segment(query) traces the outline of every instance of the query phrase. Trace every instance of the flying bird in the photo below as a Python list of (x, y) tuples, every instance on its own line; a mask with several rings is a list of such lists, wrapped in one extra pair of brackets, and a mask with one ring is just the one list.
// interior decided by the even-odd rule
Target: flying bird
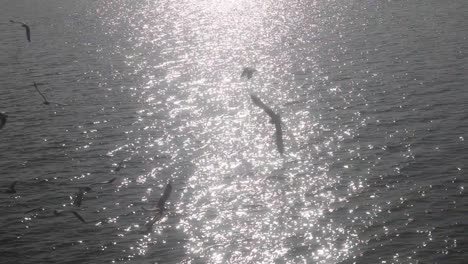
[(89, 187), (79, 187), (77, 192), (76, 197), (73, 203), (74, 206), (80, 207), (84, 196), (87, 192), (91, 191), (91, 188)]
[(172, 190), (172, 186), (170, 181), (166, 186), (164, 190), (163, 194), (159, 200), (156, 208), (147, 209), (143, 207), (142, 208), (143, 210), (148, 211), (155, 211), (155, 214), (149, 222), (145, 224), (145, 225), (149, 231), (155, 223), (161, 219), (163, 215), (164, 207), (165, 203), (169, 197)]
[(241, 74), (241, 78), (244, 77), (246, 77), (248, 79), (252, 78), (253, 75), (257, 70), (253, 68), (248, 67), (244, 67), (242, 72)]
[(73, 205), (79, 207), (80, 207), (85, 194), (88, 192), (92, 191), (92, 189), (90, 186), (97, 185), (99, 185), (110, 184), (116, 180), (116, 177), (113, 178), (107, 181), (101, 182), (93, 183), (88, 186), (82, 187), (78, 187), (78, 191), (74, 200)]
[(9, 193), (12, 194), (16, 193), (15, 185), (17, 184), (17, 181), (14, 181), (5, 192), (5, 193)]
[(164, 207), (165, 203), (169, 197), (172, 190), (172, 186), (170, 181), (166, 186), (162, 196), (161, 197), (158, 201), (157, 207), (162, 211), (164, 210)]
[(152, 208), (148, 208), (142, 207), (143, 210), (148, 211), (158, 211), (162, 213), (163, 212), (165, 208), (164, 207), (165, 203), (169, 197), (172, 190), (172, 186), (170, 181), (166, 186), (164, 190), (163, 194), (158, 201), (157, 206), (158, 207)]
[(281, 120), (279, 115), (275, 113), (274, 112), (274, 111), (261, 101), (260, 98), (255, 95), (251, 94), (250, 96), (254, 104), (256, 105), (266, 112), (270, 118), (271, 118), (270, 123), (275, 125), (275, 129), (276, 141), (277, 149), (280, 154), (284, 154), (284, 148), (283, 137), (282, 139), (283, 134), (281, 126)]
[(36, 90), (43, 99), (44, 100), (43, 104), (48, 105), (52, 103), (58, 105), (62, 106), (66, 106), (67, 105), (59, 103), (53, 102), (49, 102), (46, 97), (42, 94), (40, 90), (39, 90), (37, 85), (36, 82), (33, 82), (33, 84)]
[(21, 24), (21, 26), (25, 28), (26, 32), (26, 35), (28, 42), (31, 42), (30, 31), (30, 27), (26, 24), (22, 22), (11, 20), (10, 21), (11, 23), (20, 24)]
[(4, 114), (5, 113), (0, 113), (0, 129), (2, 129), (6, 123), (8, 115)]
[(83, 217), (76, 212), (77, 211), (71, 210), (54, 210), (54, 215), (56, 216), (60, 216), (64, 213), (70, 213), (75, 214), (73, 215), (81, 221), (81, 222), (86, 223), (86, 222)]

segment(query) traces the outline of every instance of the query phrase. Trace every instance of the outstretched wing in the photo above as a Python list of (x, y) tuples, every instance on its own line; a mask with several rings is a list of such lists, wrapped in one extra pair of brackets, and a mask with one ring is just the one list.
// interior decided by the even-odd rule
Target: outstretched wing
[(41, 211), (45, 209), (41, 208), (35, 208), (30, 210), (29, 210), (25, 212), (24, 213), (24, 214), (28, 214), (29, 213), (41, 210)]
[(95, 183), (91, 184), (93, 185), (108, 184), (109, 184), (113, 183), (117, 178), (115, 177), (107, 181)]
[(28, 42), (31, 42), (30, 33), (30, 27), (27, 25), (23, 23), (23, 25), (22, 25), (25, 29), (26, 31), (26, 35)]
[(273, 110), (266, 105), (256, 96), (252, 94), (250, 96), (254, 104), (261, 108), (262, 109), (270, 116), (271, 120), (271, 121), (275, 126), (276, 132), (275, 130), (277, 150), (281, 154), (285, 153), (284, 152), (283, 131), (282, 133), (281, 121), (280, 116), (276, 114)]
[(172, 186), (171, 183), (168, 183), (166, 186), (166, 187), (163, 194), (159, 200), (158, 199), (158, 203), (157, 207), (162, 211), (163, 211), (165, 202), (166, 202), (169, 197), (172, 190)]
[(77, 212), (74, 211), (71, 211), (81, 222), (86, 223), (86, 222), (82, 216), (81, 218), (81, 214), (80, 216)]
[(73, 203), (73, 205), (79, 207), (81, 206), (81, 202), (82, 202), (85, 191), (83, 188), (79, 188), (79, 190), (75, 199)]
[(260, 100), (260, 98), (253, 94), (250, 95), (250, 96), (254, 104), (256, 105), (265, 111), (270, 117), (273, 120), (277, 119), (278, 117), (271, 108), (270, 108)]
[(25, 23), (19, 21), (10, 20), (8, 20), (12, 23), (18, 24), (25, 25)]
[(46, 98), (41, 92), (38, 88), (36, 82), (33, 82), (33, 84), (36, 90), (40, 95), (43, 99), (45, 101), (43, 102), (48, 102)]
[(157, 212), (150, 221), (145, 224), (145, 225), (147, 229), (147, 231), (150, 231), (155, 223), (161, 219), (162, 217), (162, 212)]
[(281, 123), (279, 120), (273, 124), (275, 124), (276, 133), (275, 131), (276, 139), (277, 149), (280, 154), (283, 154), (284, 152), (284, 145), (282, 136), (283, 136), (281, 125)]
[(30, 33), (30, 27), (26, 24), (22, 22), (19, 21), (9, 20), (11, 23), (19, 24), (23, 25), (21, 26), (24, 27), (26, 31), (26, 36), (28, 41), (31, 42)]

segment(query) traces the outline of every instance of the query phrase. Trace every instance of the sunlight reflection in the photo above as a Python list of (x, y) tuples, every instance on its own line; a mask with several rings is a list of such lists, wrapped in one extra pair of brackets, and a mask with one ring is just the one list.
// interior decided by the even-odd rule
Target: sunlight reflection
[[(328, 220), (330, 206), (347, 201), (339, 194), (336, 186), (342, 183), (344, 171), (330, 172), (334, 168), (353, 170), (352, 164), (340, 159), (344, 155), (356, 155), (354, 149), (344, 149), (342, 142), (355, 136), (355, 127), (338, 126), (326, 116), (337, 109), (316, 106), (323, 95), (338, 98), (346, 92), (340, 84), (333, 84), (321, 94), (313, 87), (316, 75), (310, 68), (316, 68), (313, 55), (305, 54), (301, 65), (293, 65), (300, 55), (292, 51), (291, 47), (298, 47), (296, 51), (313, 51), (317, 48), (296, 34), (300, 3), (245, 1), (184, 0), (180, 2), (144, 3), (121, 3), (131, 6), (139, 16), (126, 18), (122, 7), (122, 17), (116, 17), (113, 26), (120, 19), (131, 19), (132, 25), (127, 33), (127, 41), (133, 43), (131, 49), (121, 49), (127, 65), (135, 70), (129, 76), (138, 76), (140, 83), (129, 88), (140, 103), (132, 128), (124, 132), (129, 142), (108, 152), (108, 157), (119, 157), (142, 165), (143, 169), (138, 171), (129, 166), (124, 169), (132, 174), (121, 180), (116, 192), (137, 194), (140, 198), (138, 202), (125, 202), (121, 205), (129, 210), (126, 232), (130, 236), (139, 238), (131, 250), (137, 255), (150, 255), (155, 248), (151, 247), (166, 228), (166, 223), (178, 219), (176, 226), (187, 240), (185, 247), (189, 258), (203, 263), (246, 262), (264, 263), (314, 260), (319, 264), (343, 259), (354, 243), (339, 223)], [(146, 235), (136, 235), (149, 216), (139, 210), (141, 204), (154, 203), (154, 196), (160, 193), (158, 186), (170, 180), (177, 183), (177, 189), (171, 202), (170, 215)], [(282, 157), (276, 149), (274, 126), (270, 124), (268, 116), (251, 102), (249, 94), (255, 94), (281, 116), (286, 152)], [(240, 78), (241, 69), (247, 66), (256, 68), (256, 74), (249, 80)], [(351, 192), (359, 192), (362, 182), (346, 182)], [(320, 27), (314, 24), (309, 27), (311, 36), (317, 33)], [(343, 96), (339, 104), (350, 105), (349, 97)], [(317, 94), (305, 93), (302, 87), (306, 87)], [(304, 73), (296, 73), (293, 69), (301, 69)]]

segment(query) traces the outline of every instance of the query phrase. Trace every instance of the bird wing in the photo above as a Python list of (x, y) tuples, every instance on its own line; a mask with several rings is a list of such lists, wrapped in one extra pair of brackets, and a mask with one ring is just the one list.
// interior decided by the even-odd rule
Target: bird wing
[(115, 181), (116, 179), (116, 177), (113, 178), (107, 181), (102, 182), (94, 183), (92, 185), (107, 184), (109, 184)]
[(81, 201), (82, 203), (83, 197), (85, 192), (84, 189), (80, 188), (75, 199), (73, 203), (73, 205), (79, 207), (81, 206)]
[(26, 36), (28, 41), (31, 42), (30, 33), (30, 27), (27, 25), (23, 23), (22, 25), (26, 30)]
[(150, 231), (155, 223), (161, 219), (162, 217), (162, 212), (157, 212), (157, 214), (147, 223), (145, 225), (148, 231)]
[(40, 210), (43, 210), (43, 208), (36, 208), (29, 210), (23, 213), (26, 214)]
[(80, 216), (77, 212), (73, 211), (71, 211), (81, 222), (86, 223), (86, 222), (83, 217)]
[(115, 177), (111, 179), (106, 182), (106, 184), (109, 184), (115, 181), (116, 179), (116, 177)]
[(284, 153), (284, 145), (282, 136), (283, 136), (281, 125), (281, 121), (280, 116), (276, 114), (273, 110), (266, 105), (255, 95), (251, 94), (250, 96), (254, 104), (256, 105), (265, 111), (270, 117), (271, 118), (271, 122), (275, 125), (276, 133), (275, 131), (277, 148), (279, 153), (282, 154)]
[(48, 102), (46, 98), (40, 91), (37, 86), (36, 82), (33, 83), (36, 90), (38, 92), (45, 102)]
[(25, 25), (25, 23), (17, 21), (12, 20), (8, 20), (12, 23)]
[(158, 209), (159, 207), (161, 211), (163, 211), (165, 202), (166, 202), (169, 197), (172, 190), (172, 186), (171, 183), (168, 183), (166, 186), (166, 187), (163, 194), (159, 200), (158, 201)]
[(266, 112), (270, 117), (273, 120), (277, 119), (278, 117), (271, 108), (270, 108), (260, 100), (260, 98), (255, 95), (251, 94), (250, 96), (254, 104), (256, 105)]
[(275, 125), (276, 133), (275, 131), (276, 139), (277, 149), (280, 154), (283, 154), (284, 152), (284, 145), (282, 136), (283, 136), (281, 125), (281, 121), (280, 120), (276, 120), (274, 123)]

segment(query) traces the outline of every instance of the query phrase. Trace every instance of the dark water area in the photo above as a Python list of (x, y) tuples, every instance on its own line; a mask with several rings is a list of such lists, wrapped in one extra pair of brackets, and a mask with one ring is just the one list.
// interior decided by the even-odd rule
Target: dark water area
[[(435, 263), (465, 263), (468, 247), (466, 152), (468, 85), (468, 1), (407, 0), (393, 1), (360, 0), (338, 1), (214, 1), (210, 0), (156, 1), (92, 0), (0, 1), (0, 112), (8, 115), (7, 123), (0, 131), (0, 263)], [(285, 154), (278, 154), (274, 128), (267, 114), (251, 101), (253, 93), (281, 117)], [(168, 181), (174, 186), (161, 220), (147, 228), (155, 213), (144, 209), (155, 207)], [(85, 194), (80, 207), (72, 205), (80, 187), (92, 186), (92, 190)], [(241, 76), (244, 66), (257, 69), (250, 80)], [(62, 103), (45, 105), (34, 88), (33, 81), (49, 101)], [(10, 19), (30, 25), (31, 43), (26, 40), (25, 29)], [(5, 192), (15, 180), (16, 193)], [(82, 223), (69, 210), (77, 212), (87, 223)], [(66, 210), (59, 216), (53, 210)], [(114, 179), (110, 184), (96, 184)]]

